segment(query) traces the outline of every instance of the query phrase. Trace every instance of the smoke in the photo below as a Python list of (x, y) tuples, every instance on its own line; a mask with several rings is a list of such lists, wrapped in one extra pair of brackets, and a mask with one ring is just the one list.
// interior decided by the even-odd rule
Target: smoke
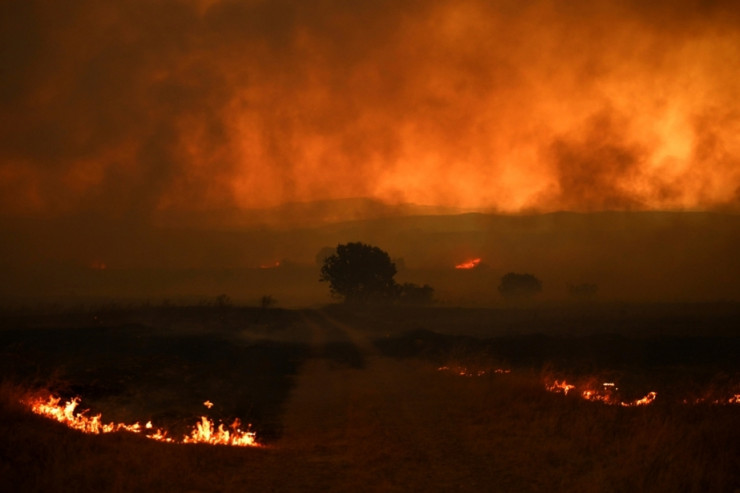
[(133, 0), (52, 2), (27, 0), (6, 2), (0, 26), (1, 83), (0, 212), (6, 215), (45, 215), (87, 212), (134, 221), (147, 220), (169, 212), (273, 207), (288, 202), (366, 197), (392, 204), (411, 203), (500, 212), (568, 210), (705, 209), (740, 210), (740, 113), (735, 96), (740, 93), (740, 16), (731, 1), (628, 2), (584, 1), (391, 1)]

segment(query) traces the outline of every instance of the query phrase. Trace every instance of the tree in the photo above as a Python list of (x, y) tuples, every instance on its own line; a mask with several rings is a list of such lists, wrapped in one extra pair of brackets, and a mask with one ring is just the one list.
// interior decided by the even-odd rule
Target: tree
[(389, 255), (380, 248), (358, 242), (351, 242), (346, 244), (338, 244), (335, 253), (325, 258), (321, 268), (320, 281), (329, 282), (331, 295), (343, 297), (345, 302), (356, 303), (391, 301), (396, 297), (398, 288), (394, 280), (396, 268)]
[(399, 303), (409, 305), (427, 305), (432, 304), (434, 300), (433, 296), (434, 292), (434, 288), (427, 284), (420, 286), (414, 283), (403, 283), (398, 290), (398, 299)]
[(498, 289), (501, 295), (508, 298), (528, 298), (542, 291), (542, 282), (532, 274), (521, 274), (510, 272), (502, 277)]
[(597, 284), (585, 283), (573, 285), (574, 284), (568, 284), (568, 291), (571, 296), (585, 300), (589, 300), (595, 296), (598, 290)]

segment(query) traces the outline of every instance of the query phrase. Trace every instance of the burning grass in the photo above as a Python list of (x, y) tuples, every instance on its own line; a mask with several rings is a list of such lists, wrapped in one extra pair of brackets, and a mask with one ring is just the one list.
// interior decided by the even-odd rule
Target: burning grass
[[(0, 491), (733, 491), (740, 487), (740, 406), (712, 404), (737, 401), (732, 365), (718, 369), (714, 363), (691, 366), (620, 365), (617, 369), (601, 368), (569, 358), (549, 358), (558, 351), (543, 352), (546, 341), (530, 337), (521, 346), (513, 336), (495, 348), (491, 340), (462, 340), (420, 330), (406, 336), (388, 325), (381, 329), (385, 336), (374, 354), (371, 347), (357, 348), (364, 365), (353, 365), (328, 343), (340, 336), (337, 327), (327, 327), (320, 348), (304, 348), (284, 342), (245, 345), (243, 338), (223, 339), (221, 335), (156, 334), (136, 326), (134, 329), (0, 333), (4, 384), (0, 385)], [(48, 367), (58, 368), (58, 379), (50, 387), (56, 395), (81, 395), (95, 412), (79, 412), (81, 402), (59, 399), (54, 405), (65, 419), (95, 418), (95, 426), (119, 431), (99, 434), (81, 433), (30, 412), (28, 388), (39, 388), (49, 376)], [(264, 447), (212, 447), (202, 443), (189, 444), (196, 418), (203, 434), (219, 434), (219, 424), (231, 422), (233, 415), (254, 423), (261, 443), (264, 430), (272, 430)], [(686, 380), (672, 390), (666, 383), (671, 377), (697, 373), (696, 384), (688, 390)], [(323, 323), (320, 317), (312, 319), (311, 335), (322, 336)], [(626, 405), (657, 391), (657, 397), (649, 405)], [(166, 428), (170, 443), (144, 438)], [(537, 358), (522, 358), (528, 342)], [(49, 404), (49, 395), (33, 395), (41, 404)], [(698, 384), (717, 374), (710, 389)], [(144, 416), (135, 432), (124, 431)], [(555, 388), (568, 390), (555, 393), (546, 391), (557, 380)], [(233, 429), (222, 424), (220, 430), (234, 436)], [(155, 411), (166, 403), (168, 414)], [(151, 398), (150, 390), (159, 388), (159, 395)], [(158, 425), (147, 428), (147, 419)]]
[[(151, 420), (142, 425), (138, 422), (131, 424), (122, 423), (104, 422), (101, 414), (89, 415), (89, 410), (76, 411), (81, 399), (77, 396), (63, 403), (61, 398), (50, 395), (46, 398), (40, 397), (24, 398), (21, 402), (28, 406), (32, 412), (57, 421), (72, 429), (88, 434), (102, 434), (122, 431), (139, 434), (156, 441), (171, 443), (204, 443), (214, 445), (241, 446), (259, 447), (255, 432), (241, 429), (241, 422), (237, 417), (227, 430), (222, 422), (216, 427), (213, 421), (205, 416), (201, 416), (200, 421), (193, 426), (191, 432), (180, 439), (171, 437), (166, 430), (154, 427)], [(206, 407), (211, 408), (210, 400), (205, 402)]]

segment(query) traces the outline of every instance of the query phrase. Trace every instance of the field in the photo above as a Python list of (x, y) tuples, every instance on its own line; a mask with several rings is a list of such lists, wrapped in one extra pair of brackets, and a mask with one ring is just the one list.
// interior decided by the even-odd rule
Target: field
[[(2, 312), (0, 334), (0, 490), (5, 491), (702, 491), (732, 492), (740, 490), (740, 404), (729, 401), (740, 392), (740, 304), (606, 304), (489, 309), (384, 307), (352, 309), (340, 305), (311, 310), (281, 310), (206, 304), (198, 306), (104, 306), (89, 308), (19, 308)], [(251, 424), (261, 448), (162, 443), (132, 433), (84, 434), (30, 412), (21, 401), (46, 393), (82, 400), (81, 407), (112, 422), (151, 422), (179, 438), (203, 415), (228, 424), (236, 417)], [(611, 404), (583, 399), (584, 389), (608, 392)], [(576, 386), (568, 394), (546, 390), (556, 379)], [(634, 403), (653, 391), (658, 396), (649, 405), (620, 405)]]

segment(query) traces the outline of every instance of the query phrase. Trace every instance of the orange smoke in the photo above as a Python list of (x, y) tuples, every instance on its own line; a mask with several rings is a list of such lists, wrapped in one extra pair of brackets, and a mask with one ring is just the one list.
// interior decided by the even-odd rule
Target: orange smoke
[(226, 2), (217, 0), (179, 1), (177, 17), (160, 2), (111, 1), (79, 11), (29, 0), (29, 8), (11, 12), (2, 27), (13, 43), (8, 64), (24, 66), (9, 73), (0, 96), (4, 142), (0, 148), (0, 213), (45, 214), (90, 210), (148, 218), (169, 211), (267, 208), (290, 202), (366, 197), (393, 204), (410, 203), (499, 212), (570, 210), (740, 209), (740, 119), (737, 109), (740, 30), (733, 1), (644, 3), (575, 0), (567, 2), (409, 1), (365, 3), (328, 1), (318, 6), (302, 2)]

